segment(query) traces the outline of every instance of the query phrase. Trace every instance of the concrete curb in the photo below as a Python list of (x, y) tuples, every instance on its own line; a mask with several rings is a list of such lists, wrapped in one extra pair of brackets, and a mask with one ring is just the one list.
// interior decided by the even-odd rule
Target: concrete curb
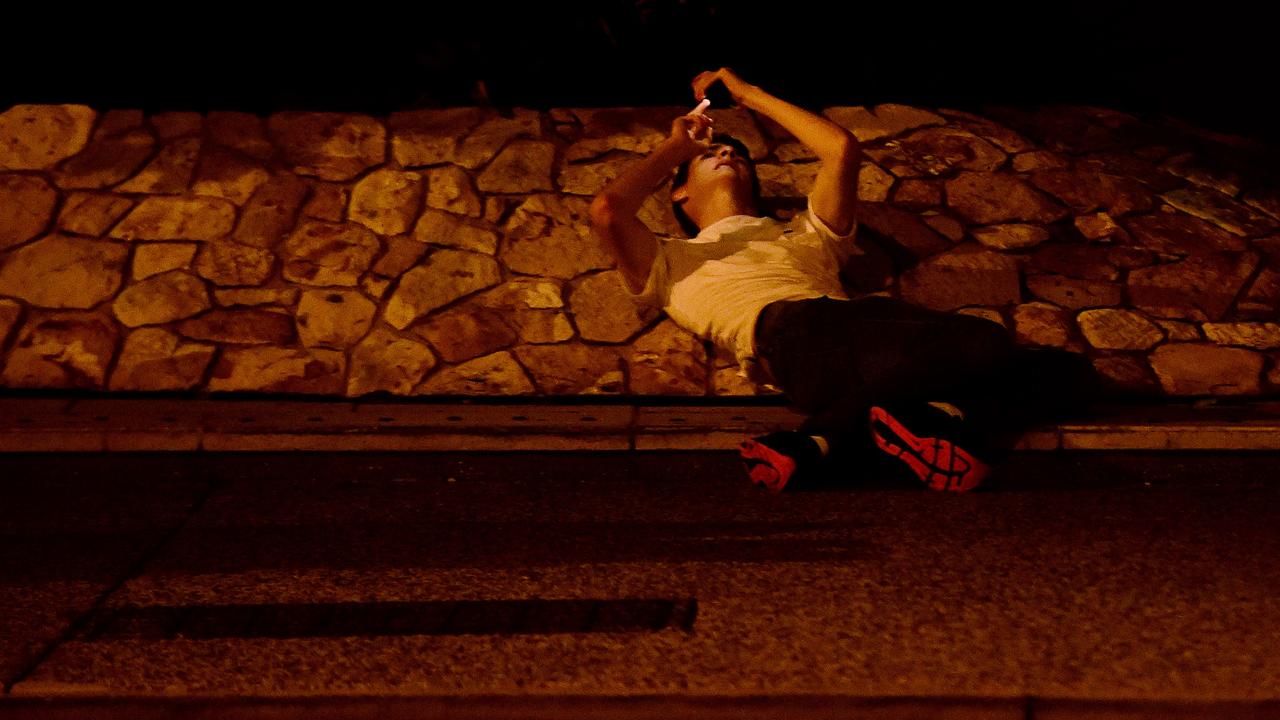
[[(285, 400), (206, 400), (134, 398), (0, 398), (0, 452), (211, 451), (576, 451), (733, 450), (744, 437), (799, 426), (804, 417), (783, 406), (654, 406), (615, 404), (523, 404), (312, 402)], [(1280, 402), (1255, 402), (1244, 405), (1191, 404), (1099, 407), (1093, 418), (1034, 428), (1023, 435), (1018, 447), (1023, 450), (1280, 451)]]

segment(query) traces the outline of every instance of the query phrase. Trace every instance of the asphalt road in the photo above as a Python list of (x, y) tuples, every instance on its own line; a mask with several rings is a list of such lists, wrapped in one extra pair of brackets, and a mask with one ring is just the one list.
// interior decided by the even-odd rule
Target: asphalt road
[[(985, 488), (967, 495), (936, 494), (899, 481), (840, 478), (819, 491), (772, 494), (748, 483), (733, 453), (33, 454), (0, 456), (0, 710), (29, 710), (30, 697), (407, 697), (467, 695), (729, 697), (831, 696), (979, 700), (1002, 712), (1028, 701), (1262, 701), (1280, 696), (1280, 532), (1280, 457), (1273, 454), (1025, 454), (1015, 456)], [(433, 625), (423, 618), (437, 611), (449, 619)]]

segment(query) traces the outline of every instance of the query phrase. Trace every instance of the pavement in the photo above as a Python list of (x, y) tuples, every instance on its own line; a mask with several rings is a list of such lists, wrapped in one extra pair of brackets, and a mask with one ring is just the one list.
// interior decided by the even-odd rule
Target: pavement
[[(728, 404), (721, 399), (690, 398), (683, 402), (640, 403), (634, 398), (583, 397), (557, 403), (541, 399), (523, 403), (512, 398), (430, 399), (378, 402), (302, 398), (224, 398), (122, 397), (33, 394), (0, 397), (0, 452), (214, 451), (625, 451), (734, 449), (744, 436), (798, 427), (804, 417), (771, 398)], [(1176, 402), (1099, 404), (1088, 415), (1028, 429), (1017, 447), (1022, 450), (1149, 450), (1172, 451), (1229, 450), (1280, 450), (1280, 399), (1223, 398)]]
[[(1090, 422), (1039, 429), (1057, 438), (1057, 450), (1017, 452), (979, 491), (963, 495), (928, 492), (897, 477), (842, 477), (821, 489), (775, 495), (747, 482), (732, 448), (688, 448), (790, 420), (784, 408), (481, 405), (365, 407), (344, 403), (244, 403), (235, 408), (188, 402), (189, 414), (148, 415), (140, 402), (46, 399), (0, 412), (10, 448), (23, 436), (93, 437), (99, 451), (133, 431), (163, 438), (193, 432), (176, 418), (199, 418), (197, 451), (56, 452), (48, 445), (0, 455), (0, 716), (27, 717), (865, 717), (1047, 718), (1280, 717), (1280, 543), (1276, 448), (1205, 450), (1277, 433), (1266, 406), (1194, 405), (1120, 409)], [(508, 432), (506, 451), (370, 450), (360, 438), (412, 437), (427, 427), (492, 448)], [(1151, 447), (1067, 449), (1090, 434)], [(304, 437), (309, 452), (253, 450), (250, 443), (297, 443)], [(574, 423), (600, 422), (598, 438), (568, 433)], [(239, 452), (208, 452), (235, 434)], [(383, 426), (412, 419), (418, 423), (389, 436)], [(608, 440), (622, 449), (581, 449)], [(314, 450), (326, 436), (333, 452)]]

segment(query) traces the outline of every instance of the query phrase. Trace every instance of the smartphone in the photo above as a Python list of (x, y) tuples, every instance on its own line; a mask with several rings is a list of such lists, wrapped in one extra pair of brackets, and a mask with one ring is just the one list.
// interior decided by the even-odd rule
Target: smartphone
[(726, 108), (737, 107), (734, 102), (732, 96), (722, 82), (716, 81), (707, 87), (703, 98), (710, 99), (713, 106), (719, 108)]

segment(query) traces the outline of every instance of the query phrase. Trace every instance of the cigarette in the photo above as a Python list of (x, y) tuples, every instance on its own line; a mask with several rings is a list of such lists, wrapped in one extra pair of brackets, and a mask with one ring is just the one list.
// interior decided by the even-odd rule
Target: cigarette
[(705, 98), (688, 114), (693, 115), (699, 115), (710, 106), (711, 102), (709, 98)]

